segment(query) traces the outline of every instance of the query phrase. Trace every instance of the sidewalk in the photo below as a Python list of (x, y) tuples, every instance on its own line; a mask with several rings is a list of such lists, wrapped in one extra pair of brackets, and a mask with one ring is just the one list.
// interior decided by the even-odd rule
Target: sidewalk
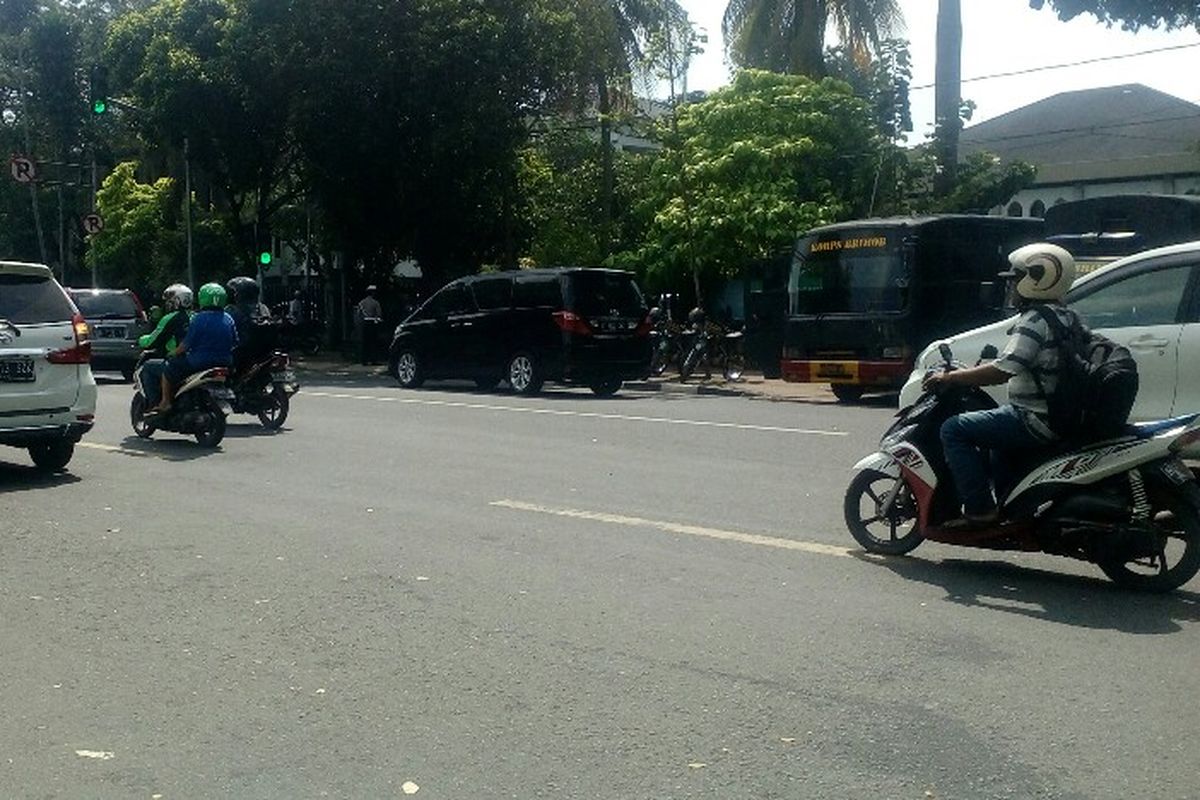
[[(627, 381), (622, 390), (644, 392), (663, 392), (704, 395), (738, 396), (771, 401), (834, 404), (838, 402), (827, 385), (786, 382), (780, 379), (769, 379), (757, 372), (747, 372), (741, 381), (727, 382), (718, 375), (709, 380), (694, 378), (683, 384), (676, 375), (669, 374), (659, 378), (652, 378), (642, 381)], [(322, 353), (315, 356), (293, 355), (293, 364), (297, 370), (335, 377), (387, 377), (386, 367), (382, 365), (362, 365), (335, 354)]]

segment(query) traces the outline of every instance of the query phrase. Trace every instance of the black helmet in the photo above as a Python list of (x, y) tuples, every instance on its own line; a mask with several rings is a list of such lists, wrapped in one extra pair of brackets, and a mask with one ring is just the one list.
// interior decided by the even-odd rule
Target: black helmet
[(244, 276), (237, 276), (228, 281), (226, 287), (230, 295), (230, 301), (235, 304), (242, 305), (257, 304), (259, 297), (259, 287), (256, 281), (252, 278)]

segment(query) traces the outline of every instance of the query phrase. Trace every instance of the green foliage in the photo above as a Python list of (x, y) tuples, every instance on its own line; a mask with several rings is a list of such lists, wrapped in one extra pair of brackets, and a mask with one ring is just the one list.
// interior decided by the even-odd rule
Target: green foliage
[(642, 269), (651, 288), (678, 285), (681, 276), (694, 272), (701, 281), (716, 275), (734, 276), (749, 262), (772, 256), (789, 247), (798, 233), (815, 226), (861, 215), (866, 211), (879, 143), (868, 108), (843, 82), (748, 70), (740, 72), (729, 87), (679, 111), (677, 132), (665, 134), (666, 151), (657, 161), (642, 209), (650, 221), (642, 247), (622, 254), (617, 263)]
[[(174, 180), (163, 177), (150, 184), (139, 182), (136, 176), (137, 164), (125, 161), (116, 167), (105, 180), (97, 195), (97, 209), (105, 221), (104, 231), (92, 237), (86, 264), (97, 269), (102, 285), (160, 289), (169, 283), (187, 280), (185, 237), (179, 217)], [(225, 279), (234, 275), (236, 262), (228, 233), (222, 221), (201, 210), (195, 214), (193, 225), (193, 262), (196, 274), (204, 278)]]
[[(1124, 29), (1134, 31), (1142, 27), (1155, 28), (1161, 26), (1170, 29), (1200, 26), (1200, 6), (1193, 0), (1048, 0), (1048, 4), (1062, 20), (1067, 21), (1083, 13), (1090, 13), (1107, 25), (1120, 24)], [(1030, 0), (1029, 6), (1040, 10), (1047, 4), (1047, 0)]]
[(936, 155), (928, 148), (920, 148), (896, 154), (899, 160), (897, 168), (899, 184), (895, 195), (887, 198), (886, 212), (907, 214), (936, 213), (987, 213), (992, 209), (1005, 203), (1023, 189), (1033, 184), (1036, 177), (1036, 166), (1025, 162), (1004, 162), (994, 154), (984, 152), (974, 153), (960, 161), (956, 181), (947, 195), (939, 196), (933, 191), (934, 175), (937, 168)]
[(866, 100), (873, 113), (879, 133), (890, 142), (905, 139), (905, 134), (913, 130), (909, 92), (912, 74), (912, 63), (907, 41), (900, 39), (888, 39), (879, 43), (876, 57), (865, 61), (857, 57), (844, 45), (830, 49), (826, 55), (826, 66), (831, 76), (849, 83), (857, 96)]

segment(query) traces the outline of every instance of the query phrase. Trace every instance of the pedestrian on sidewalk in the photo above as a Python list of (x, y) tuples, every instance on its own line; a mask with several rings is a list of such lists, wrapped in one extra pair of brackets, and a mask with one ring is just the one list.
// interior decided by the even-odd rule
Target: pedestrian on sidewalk
[(378, 331), (382, 324), (383, 313), (381, 305), (376, 297), (377, 287), (373, 284), (366, 287), (366, 296), (361, 299), (355, 308), (355, 322), (359, 329), (359, 337), (360, 359), (362, 365), (367, 365), (375, 362), (376, 356)]

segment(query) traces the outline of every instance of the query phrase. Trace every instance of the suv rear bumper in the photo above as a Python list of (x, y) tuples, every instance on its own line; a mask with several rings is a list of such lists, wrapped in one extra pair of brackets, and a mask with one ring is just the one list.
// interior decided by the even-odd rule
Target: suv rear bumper
[(93, 426), (93, 422), (76, 422), (62, 425), (35, 426), (16, 428), (0, 429), (0, 445), (7, 445), (19, 447), (25, 447), (35, 444), (64, 440), (77, 443)]

